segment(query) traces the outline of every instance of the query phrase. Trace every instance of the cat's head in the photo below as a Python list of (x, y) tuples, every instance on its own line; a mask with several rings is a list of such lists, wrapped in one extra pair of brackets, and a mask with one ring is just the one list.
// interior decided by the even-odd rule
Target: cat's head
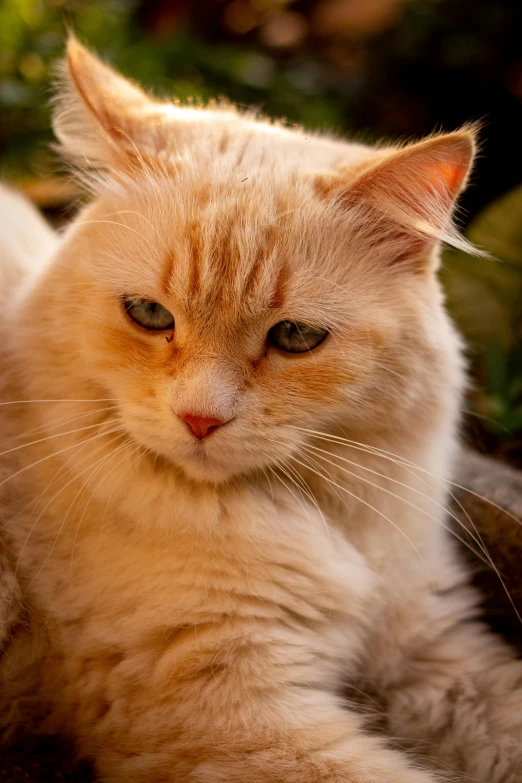
[(155, 101), (104, 65), (73, 40), (69, 43), (66, 82), (60, 93), (55, 128), (65, 152), (79, 164), (96, 197), (74, 225), (54, 266), (40, 284), (43, 327), (59, 334), (64, 371), (116, 399), (128, 433), (138, 442), (199, 480), (218, 481), (283, 461), (296, 454), (312, 430), (324, 431), (340, 425), (357, 440), (367, 433), (438, 427), (448, 397), (457, 397), (460, 375), (453, 334), (445, 318), (435, 274), (440, 239), (460, 242), (450, 223), (454, 201), (464, 185), (475, 149), (471, 130), (433, 137), (414, 145), (373, 149), (271, 124), (227, 107), (191, 108)]

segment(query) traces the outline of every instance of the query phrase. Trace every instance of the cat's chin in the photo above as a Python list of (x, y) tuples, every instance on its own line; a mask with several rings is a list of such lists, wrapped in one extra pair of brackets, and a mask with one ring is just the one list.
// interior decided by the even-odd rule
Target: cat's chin
[(224, 484), (239, 477), (244, 476), (259, 470), (259, 465), (250, 464), (244, 460), (232, 460), (210, 455), (204, 453), (188, 457), (184, 454), (181, 458), (180, 453), (170, 454), (159, 454), (148, 449), (152, 464), (156, 467), (160, 466), (164, 469), (174, 468), (180, 476), (192, 482), (212, 484)]
[[(171, 462), (189, 479), (199, 483), (222, 484), (242, 478), (250, 476), (267, 467), (267, 460), (263, 458), (263, 448), (258, 454), (239, 448), (228, 448), (223, 444), (214, 444), (206, 448), (188, 449), (181, 448), (173, 453), (170, 458)], [(284, 457), (283, 452), (273, 455), (280, 459)]]
[[(223, 484), (237, 477), (240, 471), (228, 468), (205, 461), (200, 463), (196, 462), (190, 463), (186, 463), (182, 466), (178, 466), (186, 477), (191, 480), (200, 483), (219, 484)], [(245, 473), (244, 469), (242, 472)]]

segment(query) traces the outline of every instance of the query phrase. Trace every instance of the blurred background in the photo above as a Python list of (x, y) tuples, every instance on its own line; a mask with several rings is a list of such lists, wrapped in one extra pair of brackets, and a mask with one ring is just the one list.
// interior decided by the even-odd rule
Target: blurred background
[(418, 137), (437, 129), (452, 130), (468, 120), (482, 120), (482, 152), (458, 217), (467, 236), (492, 254), (494, 260), (472, 258), (458, 251), (447, 251), (442, 274), (452, 315), (467, 338), (472, 375), (465, 434), (476, 447), (522, 468), (522, 0), (219, 0), (2, 0), (0, 7), (0, 177), (19, 184), (57, 223), (70, 213), (76, 195), (49, 147), (52, 137), (49, 127), (50, 78), (55, 60), (62, 55), (66, 27), (72, 27), (80, 39), (127, 74), (159, 93), (198, 103), (223, 94), (243, 106), (259, 108), (263, 113), (366, 141)]

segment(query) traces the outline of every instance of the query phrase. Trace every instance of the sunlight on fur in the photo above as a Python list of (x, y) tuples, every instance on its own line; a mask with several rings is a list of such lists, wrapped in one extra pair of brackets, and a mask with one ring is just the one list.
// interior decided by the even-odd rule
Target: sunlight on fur
[[(110, 69), (71, 37), (56, 99), (55, 130), (62, 151), (90, 199), (60, 237), (15, 193), (3, 187), (0, 221), (1, 393), (0, 495), (6, 552), (0, 549), (0, 723), (7, 742), (20, 729), (67, 734), (106, 783), (432, 783), (438, 782), (519, 783), (522, 766), (522, 663), (478, 621), (477, 599), (448, 529), (448, 481), (453, 474), (465, 373), (460, 340), (446, 314), (437, 275), (441, 241), (471, 251), (452, 223), (455, 202), (466, 183), (476, 146), (473, 126), (403, 146), (367, 147), (265, 121), (226, 104), (194, 109), (157, 101)], [(473, 543), (488, 563), (488, 555), (478, 535)], [(369, 731), (376, 714), (383, 731)]]

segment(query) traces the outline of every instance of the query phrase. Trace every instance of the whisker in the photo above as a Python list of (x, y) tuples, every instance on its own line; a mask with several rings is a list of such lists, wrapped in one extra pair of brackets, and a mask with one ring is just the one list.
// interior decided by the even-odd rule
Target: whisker
[[(431, 502), (452, 518), (469, 533), (461, 521), (445, 506), (414, 487), (405, 483), (336, 454), (334, 455), (327, 451), (314, 446), (312, 444), (308, 444), (303, 447), (307, 450), (311, 449), (314, 453), (318, 452), (334, 457), (391, 482), (412, 491)], [(455, 536), (466, 546), (470, 547), (470, 545), (454, 531), (450, 527), (443, 524), (440, 519), (431, 514), (426, 510), (403, 497), (376, 483), (371, 481), (364, 477), (322, 456), (317, 457), (322, 459), (347, 474), (365, 482), (365, 483), (382, 491), (403, 502), (426, 516), (441, 525)], [(487, 557), (487, 553), (483, 542), (470, 534), (470, 535)], [(473, 554), (483, 561), (485, 564), (490, 565), (489, 561), (484, 558), (471, 547)]]
[(328, 433), (286, 424), (285, 426), (305, 432), (314, 436), (321, 440), (325, 440), (332, 442), (342, 443), (355, 449), (380, 456), (384, 459), (397, 460), (404, 466), (408, 466), (444, 483), (444, 485), (449, 484), (474, 496), (505, 514), (518, 524), (522, 526), (522, 521), (506, 509), (492, 501), (488, 498), (476, 492), (465, 486), (450, 480), (444, 476), (440, 476), (413, 462), (405, 457), (383, 449), (339, 436), (331, 435)]
[(89, 220), (81, 221), (79, 225), (83, 226), (97, 224), (105, 224), (114, 225), (128, 230), (140, 237), (154, 252), (155, 255), (157, 255), (157, 249), (145, 236), (135, 229), (123, 222), (106, 220), (100, 219), (95, 219), (93, 220)]
[(144, 446), (138, 443), (132, 453), (134, 454), (136, 450), (140, 451), (137, 458), (130, 463), (120, 476), (116, 484), (114, 485), (105, 505), (104, 513), (102, 518), (101, 527), (103, 527), (108, 509), (116, 488), (123, 477), (140, 459), (145, 457), (146, 453), (142, 451)]
[(65, 425), (89, 416), (116, 409), (117, 405), (112, 405), (90, 411), (72, 418), (62, 417), (59, 419), (55, 419), (50, 423), (54, 426), (45, 427), (39, 426), (31, 430), (8, 439), (1, 444), (3, 446), (11, 442), (28, 436), (45, 432), (51, 431)]
[[(473, 539), (482, 550), (483, 554), (477, 551), (463, 538), (449, 526), (444, 524), (442, 520), (431, 514), (426, 510), (403, 497), (378, 484), (343, 467), (332, 461), (320, 456), (319, 458), (351, 476), (401, 501), (424, 515), (446, 530), (456, 538), (487, 566), (493, 565), (488, 558), (489, 554), (484, 546), (476, 539), (472, 536)], [(469, 533), (461, 522), (455, 517), (456, 521)], [(407, 487), (407, 485), (398, 482), (403, 486)], [(383, 476), (385, 479), (390, 477)]]
[[(481, 548), (487, 559), (487, 563), (496, 574), (518, 617), (519, 614), (507, 589), (502, 576), (494, 563), (478, 530), (468, 513), (456, 496), (449, 490), (447, 484), (453, 485), (477, 496), (485, 502), (489, 502), (492, 506), (505, 513), (520, 525), (520, 521), (506, 510), (484, 497), (463, 486), (437, 475), (406, 459), (380, 449), (346, 439), (340, 441), (348, 441), (344, 444), (351, 448), (378, 456), (402, 467), (416, 477), (418, 475), (412, 471), (417, 470), (434, 479), (449, 495), (455, 504), (459, 507), (471, 526), (473, 533), (453, 514), (447, 508), (447, 512)], [(316, 436), (321, 440), (332, 442), (329, 437)], [(336, 440), (338, 436), (333, 436)], [(455, 535), (454, 531), (450, 531)]]
[(108, 398), (86, 399), (81, 399), (66, 398), (62, 399), (46, 399), (24, 400), (20, 400), (0, 402), (0, 406), (35, 403), (65, 403), (63, 402), (80, 403), (105, 402), (119, 402), (118, 398)]
[[(76, 543), (80, 528), (88, 507), (102, 481), (106, 480), (123, 461), (125, 458), (125, 454), (121, 460), (106, 473), (102, 477), (91, 492), (90, 498), (81, 515), (78, 523), (71, 551), (71, 556), (70, 563), (72, 568)], [(127, 437), (122, 446), (109, 454), (106, 460), (99, 465), (95, 473), (91, 475), (83, 487), (81, 497), (77, 500), (79, 504), (88, 485), (97, 474), (104, 468), (108, 461), (129, 447), (132, 442), (132, 438)], [(132, 453), (137, 449), (142, 448), (138, 444), (135, 448)], [(67, 514), (68, 515), (76, 499), (76, 497)], [(104, 510), (107, 510), (108, 500)], [(113, 487), (109, 500), (114, 491)]]
[[(152, 189), (158, 210), (166, 236), (168, 236), (168, 232), (165, 219), (165, 210), (160, 202), (157, 184), (151, 174), (149, 162), (145, 160), (141, 151), (138, 147), (133, 139), (126, 133), (122, 131), (128, 142), (132, 146), (137, 157)], [(161, 161), (164, 176), (168, 181), (169, 177), (164, 161)], [(162, 239), (165, 249), (168, 249), (164, 241)], [(161, 237), (156, 230), (157, 235), (161, 240)]]
[[(15, 519), (21, 515), (30, 506), (34, 503), (34, 508), (29, 517), (30, 520), (38, 505), (47, 492), (56, 482), (61, 473), (67, 470), (67, 465), (73, 460), (92, 443), (96, 440), (98, 440), (98, 435), (90, 436), (74, 445), (78, 447), (78, 448), (66, 461), (62, 463), (54, 475), (40, 494), (36, 499), (32, 499), (12, 518)], [(94, 452), (87, 456), (91, 457), (106, 445), (102, 443)], [(84, 461), (80, 458), (80, 464)], [(61, 452), (55, 452), (55, 454), (59, 454)], [(52, 453), (50, 457), (54, 456)]]
[[(294, 498), (305, 512), (308, 517), (309, 521), (311, 522), (308, 511), (304, 505), (299, 497), (294, 493), (292, 489), (289, 488), (282, 478), (272, 466), (269, 466), (268, 468), (276, 478)], [(290, 479), (291, 483), (295, 485), (295, 481)]]
[[(0, 482), (0, 487), (19, 475), (33, 467), (74, 448), (78, 448), (78, 446), (85, 442), (81, 440), (80, 444), (76, 443), (72, 444), (57, 451), (54, 451), (44, 457), (37, 460), (23, 467)], [(94, 436), (91, 440), (95, 440), (99, 436)], [(110, 429), (108, 432), (102, 434), (110, 434)]]
[[(89, 465), (85, 470), (74, 476), (51, 498), (42, 510), (30, 529), (22, 547), (15, 569), (15, 577), (18, 572), (22, 557), (30, 537), (39, 521), (47, 509), (62, 492), (88, 470), (93, 466)], [(111, 430), (107, 431), (94, 436), (93, 441), (118, 431), (122, 429), (122, 425), (118, 425)], [(31, 582), (31, 586), (33, 583), (35, 578)], [(39, 571), (37, 575), (41, 572)]]
[(106, 217), (115, 217), (121, 215), (128, 214), (137, 216), (144, 220), (152, 229), (155, 233), (160, 241), (167, 252), (169, 252), (169, 248), (161, 235), (151, 221), (138, 211), (132, 210), (122, 210), (120, 211), (111, 213), (107, 213)]
[[(501, 511), (518, 523), (522, 524), (515, 516), (497, 504), (464, 486), (435, 474), (405, 458), (382, 449), (348, 439), (322, 432), (294, 426), (286, 425), (292, 428), (313, 434), (319, 440), (323, 440), (338, 445), (346, 445), (356, 450), (375, 455), (401, 466), (405, 469), (417, 470), (434, 479), (447, 491), (452, 499), (462, 510), (469, 522), (476, 536), (474, 536), (459, 519), (455, 519), (461, 526), (475, 541), (483, 551), (489, 565), (496, 575), (520, 623), (522, 624), (522, 618), (515, 604), (502, 576), (485, 545), (483, 540), (475, 525), (461, 503), (448, 489), (447, 484), (451, 485), (468, 492)], [(467, 542), (462, 542), (469, 547), (473, 551)], [(454, 531), (450, 531), (460, 540)]]
[(33, 585), (49, 560), (52, 554), (71, 511), (79, 496), (83, 494), (89, 482), (96, 473), (99, 466), (103, 467), (109, 459), (113, 457), (113, 451), (108, 455), (104, 455), (92, 465), (89, 466), (77, 476), (75, 476), (54, 496), (41, 513), (33, 526), (32, 531), (46, 509), (69, 485), (85, 472), (92, 469), (92, 471), (88, 478), (82, 485), (80, 489), (76, 494), (65, 515), (61, 523), (52, 545), (45, 559), (37, 572), (29, 583), (29, 588)]
[(267, 480), (270, 487), (272, 504), (274, 501), (274, 496), (273, 489), (269, 474), (266, 469), (262, 468), (261, 469), (261, 470)]
[(23, 444), (4, 451), (0, 452), (0, 456), (2, 456), (43, 442), (61, 437), (63, 437), (80, 432), (95, 428), (101, 426), (101, 423), (95, 423), (97, 424), (88, 425), (84, 427), (75, 429), (38, 439), (26, 444)]
[[(308, 454), (306, 459), (318, 469), (321, 471), (322, 467), (320, 464), (315, 458)], [(337, 487), (332, 486), (332, 490), (344, 505), (345, 503), (345, 499), (342, 494)]]
[(321, 518), (325, 530), (330, 538), (330, 529), (319, 505), (315, 497), (302, 476), (288, 464), (284, 467), (280, 461), (276, 463), (276, 467), (280, 470), (282, 470), (289, 480), (301, 491), (304, 496), (308, 498), (313, 505), (317, 510)]
[(311, 465), (303, 463), (294, 456), (290, 458), (306, 469), (311, 471), (331, 484), (338, 487), (343, 492), (349, 495), (359, 502), (366, 506), (390, 523), (405, 539), (410, 545), (416, 553), (427, 570), (427, 564), (419, 551), (415, 545), (403, 531), (384, 513), (346, 488), (336, 482), (331, 478), (315, 469)]

